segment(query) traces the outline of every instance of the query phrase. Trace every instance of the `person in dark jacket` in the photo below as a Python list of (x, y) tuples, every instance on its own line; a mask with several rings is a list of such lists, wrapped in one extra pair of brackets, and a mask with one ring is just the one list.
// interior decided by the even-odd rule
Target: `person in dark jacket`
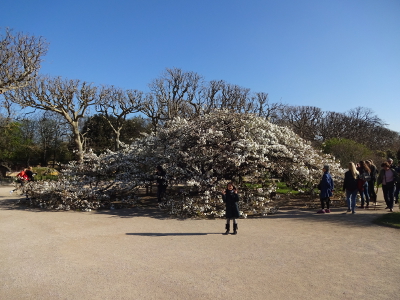
[[(398, 204), (400, 189), (400, 184), (399, 179), (396, 184), (395, 193), (394, 191), (395, 204)], [(398, 177), (400, 177), (400, 165), (396, 167), (395, 170), (397, 173)]]
[[(316, 213), (330, 213), (330, 197), (332, 197), (334, 188), (334, 183), (332, 178), (329, 172), (329, 167), (330, 166), (326, 165), (322, 168), (324, 173), (321, 180), (319, 185), (320, 193), (321, 209)], [(327, 209), (323, 209), (325, 208), (325, 204), (326, 202)]]
[(372, 160), (367, 160), (366, 163), (372, 173), (370, 173), (371, 179), (368, 184), (368, 191), (370, 198), (371, 201), (376, 205), (377, 200), (377, 196), (375, 190), (375, 185), (377, 177), (378, 172), (377, 169)]
[(32, 170), (32, 169), (33, 168), (29, 166), (26, 170), (25, 173), (27, 176), (27, 180), (29, 181), (33, 181), (34, 179), (35, 172), (34, 174)]
[(158, 203), (161, 203), (162, 201), (162, 197), (165, 195), (168, 184), (167, 183), (166, 177), (166, 173), (162, 166), (158, 165), (156, 168), (155, 178), (157, 183), (157, 197)]
[(394, 200), (394, 191), (396, 182), (398, 182), (398, 175), (396, 171), (394, 169), (390, 168), (390, 164), (387, 162), (381, 164), (382, 169), (380, 171), (377, 182), (378, 186), (382, 183), (382, 189), (384, 196), (385, 201), (387, 206), (386, 209), (390, 209), (390, 212), (393, 212)]
[(369, 187), (368, 181), (370, 181), (371, 175), (370, 176), (371, 171), (365, 161), (360, 161), (357, 170), (359, 172), (358, 187), (359, 192), (361, 197), (361, 204), (360, 208), (368, 208), (369, 206), (369, 202), (370, 198), (368, 193)]
[(350, 161), (349, 165), (349, 169), (345, 174), (344, 182), (343, 185), (343, 189), (346, 193), (346, 198), (348, 209), (347, 211), (350, 212), (350, 210), (353, 214), (355, 213), (356, 199), (358, 191), (358, 180), (359, 174), (354, 163)]
[(227, 218), (226, 226), (226, 230), (225, 235), (229, 234), (230, 230), (230, 221), (232, 218), (233, 222), (233, 234), (237, 234), (238, 225), (236, 219), (239, 218), (239, 206), (238, 208), (239, 197), (237, 193), (237, 189), (234, 186), (232, 182), (231, 182), (227, 184), (227, 186), (226, 190), (222, 192), (222, 197), (224, 202), (226, 206), (226, 220)]

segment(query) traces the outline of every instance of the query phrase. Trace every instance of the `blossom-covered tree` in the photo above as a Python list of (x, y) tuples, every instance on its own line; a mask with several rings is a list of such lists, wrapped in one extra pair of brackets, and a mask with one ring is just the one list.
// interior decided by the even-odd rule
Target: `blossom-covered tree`
[(70, 163), (64, 173), (63, 181), (69, 186), (61, 189), (63, 193), (73, 195), (75, 202), (80, 201), (95, 202), (97, 206), (110, 198), (132, 199), (138, 187), (148, 184), (155, 166), (159, 164), (164, 165), (167, 171), (170, 189), (178, 192), (167, 202), (167, 208), (173, 213), (189, 216), (196, 215), (206, 215), (223, 216), (223, 208), (220, 197), (220, 191), (228, 181), (233, 181), (238, 185), (243, 201), (242, 207), (243, 215), (248, 211), (259, 214), (271, 212), (268, 202), (271, 194), (275, 189), (272, 183), (267, 180), (272, 176), (281, 177), (290, 185), (300, 190), (313, 189), (322, 176), (322, 166), (326, 164), (330, 165), (334, 179), (340, 180), (343, 172), (339, 164), (335, 162), (334, 158), (312, 148), (312, 146), (289, 129), (272, 124), (264, 118), (249, 114), (234, 113), (227, 110), (220, 110), (197, 118), (190, 121), (179, 118), (173, 119), (155, 135), (150, 135), (136, 141), (117, 152), (109, 151), (98, 156), (91, 152), (85, 154), (83, 163)]

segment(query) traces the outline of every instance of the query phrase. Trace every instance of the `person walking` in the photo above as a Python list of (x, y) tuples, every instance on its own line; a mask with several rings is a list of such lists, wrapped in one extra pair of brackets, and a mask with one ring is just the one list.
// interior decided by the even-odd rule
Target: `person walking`
[(368, 183), (368, 193), (370, 197), (370, 199), (374, 204), (376, 207), (377, 197), (375, 190), (375, 185), (378, 173), (377, 168), (374, 164), (372, 160), (368, 160), (367, 159), (366, 164), (369, 168), (371, 172), (370, 173), (371, 178), (369, 182)]
[(384, 196), (385, 201), (387, 206), (386, 205), (386, 209), (389, 209), (391, 213), (392, 211), (393, 213), (394, 199), (394, 194), (395, 184), (398, 180), (398, 175), (396, 171), (391, 168), (390, 169), (390, 164), (387, 162), (385, 162), (381, 164), (382, 169), (380, 170), (379, 175), (377, 181), (378, 187), (381, 183), (382, 185), (382, 189)]
[(222, 192), (223, 203), (224, 202), (226, 206), (226, 220), (227, 218), (225, 229), (226, 227), (226, 230), (225, 235), (229, 234), (230, 230), (230, 221), (232, 218), (233, 224), (233, 234), (235, 235), (237, 234), (238, 226), (236, 219), (239, 218), (239, 206), (238, 208), (239, 197), (237, 193), (237, 190), (231, 181), (227, 186), (226, 190)]
[(369, 206), (369, 201), (370, 199), (368, 191), (369, 187), (368, 183), (371, 179), (371, 174), (370, 176), (371, 171), (365, 162), (366, 161), (361, 161), (359, 162), (359, 166), (357, 169), (359, 173), (358, 184), (358, 188), (361, 198), (361, 207), (359, 208), (368, 208)]
[[(394, 196), (395, 204), (398, 204), (400, 189), (400, 184), (399, 179), (396, 183), (396, 187), (395, 189)], [(400, 165), (399, 165), (393, 170), (395, 170), (399, 178), (400, 178)]]
[[(321, 180), (319, 186), (320, 193), (321, 209), (316, 213), (330, 213), (330, 197), (332, 197), (334, 188), (334, 183), (332, 178), (329, 172), (329, 166), (325, 165), (322, 170), (324, 172)], [(327, 207), (325, 210), (325, 202)]]
[(345, 176), (343, 185), (343, 189), (346, 193), (346, 197), (347, 207), (348, 207), (347, 212), (352, 212), (352, 214), (355, 214), (356, 200), (357, 195), (358, 191), (358, 181), (359, 173), (356, 168), (355, 164), (351, 161), (348, 166), (348, 170), (349, 171), (345, 172)]

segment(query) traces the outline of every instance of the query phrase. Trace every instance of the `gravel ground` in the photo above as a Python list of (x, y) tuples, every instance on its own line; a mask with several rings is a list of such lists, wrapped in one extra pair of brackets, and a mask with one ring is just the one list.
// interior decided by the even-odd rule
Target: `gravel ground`
[(10, 187), (0, 187), (0, 299), (364, 299), (400, 299), (398, 283), (400, 275), (400, 230), (371, 224), (372, 219), (387, 212), (381, 205), (377, 210), (358, 210), (355, 215), (346, 214), (343, 209), (335, 209), (329, 214), (316, 214), (314, 210), (293, 210), (281, 211), (276, 215), (259, 218), (239, 220), (238, 235), (224, 236), (224, 220), (184, 220), (170, 219), (157, 209), (125, 209), (96, 212), (52, 212), (23, 208), (13, 205), (18, 196), (9, 195)]

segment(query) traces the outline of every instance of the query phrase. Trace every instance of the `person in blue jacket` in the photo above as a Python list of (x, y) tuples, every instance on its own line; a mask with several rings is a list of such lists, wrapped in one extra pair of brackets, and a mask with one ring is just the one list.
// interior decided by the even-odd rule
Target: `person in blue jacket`
[[(329, 167), (328, 165), (324, 165), (323, 170), (323, 175), (319, 185), (320, 195), (321, 206), (321, 210), (318, 211), (318, 213), (330, 213), (330, 197), (332, 197), (334, 188), (334, 183), (332, 178), (329, 172)], [(325, 202), (327, 207), (325, 210)]]

